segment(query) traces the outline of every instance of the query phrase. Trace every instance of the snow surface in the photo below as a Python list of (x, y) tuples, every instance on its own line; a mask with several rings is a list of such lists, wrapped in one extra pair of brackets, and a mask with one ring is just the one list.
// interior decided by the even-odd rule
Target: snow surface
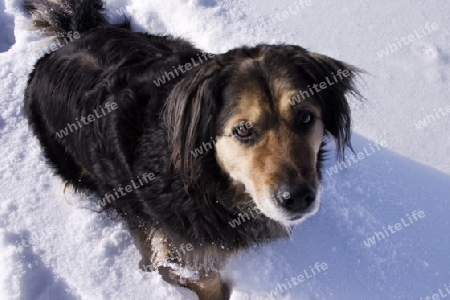
[[(325, 173), (322, 194), (323, 201), (319, 213), (296, 227), (291, 240), (280, 241), (244, 252), (229, 264), (225, 273), (234, 278), (235, 286), (231, 300), (270, 299), (268, 293), (307, 270), (317, 262), (329, 266), (314, 277), (280, 292), (276, 299), (429, 299), (443, 299), (450, 289), (450, 241), (448, 212), (450, 207), (450, 114), (442, 115), (422, 128), (417, 128), (418, 121), (449, 105), (450, 84), (450, 2), (443, 0), (424, 1), (312, 0), (302, 9), (300, 0), (249, 0), (245, 1), (191, 0), (140, 1), (136, 0), (107, 0), (108, 19), (119, 22), (124, 13), (133, 17), (132, 28), (157, 33), (167, 32), (185, 37), (209, 52), (222, 52), (237, 46), (261, 43), (292, 43), (349, 62), (370, 72), (358, 86), (368, 101), (362, 105), (353, 103), (355, 152), (367, 152), (362, 159), (336, 174)], [(23, 111), (23, 91), (36, 57), (49, 43), (38, 34), (29, 30), (29, 22), (20, 6), (21, 0), (0, 0), (0, 299), (197, 299), (192, 291), (165, 283), (158, 274), (141, 272), (137, 266), (140, 258), (125, 225), (89, 210), (89, 196), (64, 192), (61, 180), (53, 175), (44, 163), (41, 150), (27, 126)], [(381, 59), (378, 53), (399, 39), (422, 32), (428, 22), (439, 27)], [(368, 247), (363, 243), (377, 232), (401, 222), (409, 225)], [(384, 140), (388, 147), (372, 150), (374, 143)], [(284, 11), (286, 18), (268, 23), (276, 14)], [(423, 211), (423, 218), (409, 220), (413, 212)], [(331, 154), (325, 169), (336, 165)]]

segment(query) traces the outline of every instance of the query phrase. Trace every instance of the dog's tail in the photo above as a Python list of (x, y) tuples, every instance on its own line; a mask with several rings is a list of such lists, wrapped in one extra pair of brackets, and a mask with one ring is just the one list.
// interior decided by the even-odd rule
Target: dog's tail
[[(55, 36), (63, 34), (71, 31), (81, 33), (95, 28), (111, 26), (106, 20), (103, 14), (103, 2), (100, 0), (26, 0), (23, 5), (25, 10), (32, 16), (32, 20), (34, 27), (42, 31), (48, 35)], [(129, 28), (129, 21), (125, 20), (124, 24), (118, 25), (121, 27)]]

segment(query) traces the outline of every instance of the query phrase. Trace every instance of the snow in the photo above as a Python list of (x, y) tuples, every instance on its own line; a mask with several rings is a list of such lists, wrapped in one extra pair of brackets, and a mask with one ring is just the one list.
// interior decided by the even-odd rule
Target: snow
[[(343, 3), (330, 0), (290, 1), (249, 0), (245, 1), (193, 0), (167, 1), (108, 0), (108, 19), (119, 22), (124, 13), (131, 16), (133, 29), (184, 36), (208, 52), (221, 52), (237, 46), (263, 43), (292, 43), (346, 61), (369, 72), (359, 86), (367, 101), (362, 105), (353, 102), (353, 140), (355, 151), (365, 153), (355, 164), (346, 153), (352, 165), (331, 175), (325, 171), (337, 164), (332, 154), (325, 165), (321, 208), (317, 214), (295, 228), (291, 239), (248, 250), (231, 261), (224, 274), (234, 279), (235, 285), (231, 300), (270, 299), (269, 292), (278, 288), (278, 299), (441, 299), (450, 293), (450, 241), (448, 212), (450, 207), (450, 115), (438, 111), (449, 106), (450, 52), (450, 3), (444, 0), (426, 1), (350, 0)], [(141, 272), (137, 267), (140, 257), (124, 224), (110, 220), (106, 215), (94, 213), (89, 209), (92, 196), (75, 194), (69, 189), (64, 193), (64, 185), (44, 164), (42, 153), (24, 118), (22, 101), (28, 75), (39, 53), (48, 46), (48, 41), (29, 29), (29, 23), (17, 0), (0, 0), (0, 199), (0, 299), (197, 299), (192, 291), (165, 283), (158, 274)], [(400, 222), (401, 229), (378, 240), (368, 248), (363, 241)], [(316, 275), (294, 285), (290, 278), (312, 273), (312, 267)], [(410, 35), (416, 36), (408, 45), (397, 42)], [(432, 114), (425, 126), (418, 128), (417, 122)], [(374, 148), (375, 142), (385, 141), (387, 147)], [(379, 53), (384, 49), (393, 50), (382, 58)]]

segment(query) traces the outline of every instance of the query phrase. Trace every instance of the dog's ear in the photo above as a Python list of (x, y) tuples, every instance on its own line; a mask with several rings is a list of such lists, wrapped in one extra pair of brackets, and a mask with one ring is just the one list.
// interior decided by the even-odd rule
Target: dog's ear
[(199, 148), (206, 143), (213, 144), (211, 138), (216, 139), (215, 125), (216, 117), (219, 111), (219, 105), (216, 93), (216, 87), (215, 80), (221, 68), (214, 59), (203, 64), (187, 74), (174, 88), (171, 92), (166, 103), (164, 114), (164, 121), (168, 131), (168, 141), (171, 152), (171, 161), (173, 165), (180, 173), (185, 184), (192, 184), (196, 182), (201, 171), (202, 160), (206, 155), (203, 153), (211, 149)]
[(363, 98), (355, 87), (355, 78), (361, 73), (365, 72), (358, 68), (343, 62), (321, 54), (306, 51), (305, 49), (298, 47), (294, 60), (295, 64), (302, 69), (300, 72), (306, 75), (308, 85), (313, 86), (313, 84), (319, 85), (323, 81), (327, 87), (314, 94), (318, 101), (322, 111), (325, 130), (331, 134), (336, 140), (338, 156), (342, 159), (344, 156), (344, 151), (347, 146), (352, 150), (351, 141), (351, 111), (346, 96), (351, 95), (355, 96), (358, 100), (362, 100)]

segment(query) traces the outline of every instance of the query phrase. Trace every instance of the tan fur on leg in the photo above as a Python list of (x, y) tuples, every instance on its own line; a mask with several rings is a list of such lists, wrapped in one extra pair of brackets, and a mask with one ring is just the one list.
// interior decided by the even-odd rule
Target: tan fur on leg
[(215, 273), (196, 281), (187, 280), (186, 288), (187, 287), (195, 292), (199, 296), (199, 300), (227, 300), (230, 298), (230, 294), (229, 287), (221, 281), (220, 275), (219, 273)]

